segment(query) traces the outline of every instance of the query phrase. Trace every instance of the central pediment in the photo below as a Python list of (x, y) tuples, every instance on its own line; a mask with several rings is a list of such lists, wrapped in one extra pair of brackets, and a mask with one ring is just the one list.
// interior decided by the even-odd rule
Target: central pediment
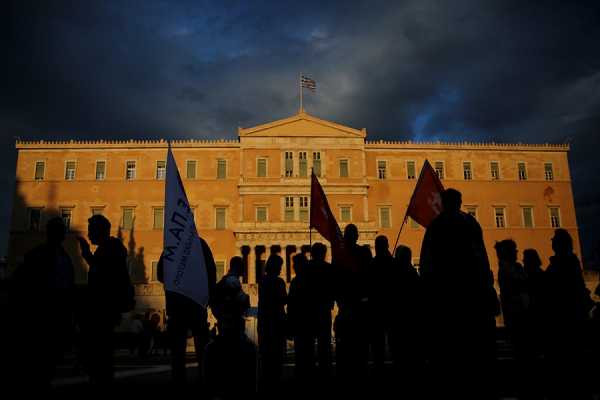
[(279, 120), (249, 128), (239, 128), (238, 133), (240, 137), (315, 137), (366, 138), (366, 129), (359, 130), (314, 117), (304, 112), (300, 113), (291, 117)]

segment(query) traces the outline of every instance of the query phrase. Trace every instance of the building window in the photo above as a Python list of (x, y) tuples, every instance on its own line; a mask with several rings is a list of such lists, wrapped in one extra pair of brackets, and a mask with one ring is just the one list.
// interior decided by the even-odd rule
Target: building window
[(477, 219), (477, 207), (475, 206), (465, 206), (465, 207), (467, 214), (471, 215), (473, 218)]
[(60, 215), (63, 220), (63, 222), (65, 226), (67, 232), (71, 230), (72, 216), (72, 209), (70, 208), (61, 208), (60, 211)]
[(519, 162), (518, 165), (518, 176), (519, 180), (527, 180), (527, 175), (526, 166), (524, 162)]
[(472, 169), (471, 162), (466, 161), (464, 162), (463, 163), (463, 172), (464, 180), (472, 180), (473, 176), (472, 175)]
[(28, 213), (29, 218), (28, 229), (30, 231), (40, 231), (41, 229), (41, 219), (42, 209), (40, 208), (29, 208)]
[(44, 179), (45, 169), (45, 162), (43, 161), (37, 161), (35, 164), (35, 170), (34, 179), (37, 180), (42, 180)]
[(553, 167), (552, 163), (546, 163), (544, 164), (545, 180), (548, 181), (552, 181), (554, 180)]
[(341, 206), (340, 208), (341, 222), (351, 222), (351, 207), (349, 206)]
[(257, 161), (257, 177), (266, 177), (267, 175), (267, 159), (265, 158), (258, 158)]
[(490, 163), (490, 167), (491, 179), (494, 180), (499, 180), (500, 178), (500, 172), (499, 163), (495, 161), (493, 161)]
[(381, 207), (379, 210), (379, 224), (380, 228), (390, 228), (391, 226), (390, 208), (388, 207)]
[(286, 196), (285, 199), (284, 217), (284, 221), (289, 222), (294, 220), (294, 197), (290, 196)]
[(505, 217), (505, 209), (501, 207), (497, 207), (493, 210), (495, 210), (495, 223), (497, 228), (505, 228), (506, 224)]
[(549, 208), (551, 224), (552, 228), (560, 228), (561, 226), (560, 213), (559, 207), (551, 207)]
[(126, 164), (126, 180), (134, 180), (136, 177), (136, 161), (127, 161)]
[(226, 208), (224, 207), (216, 207), (215, 210), (215, 229), (220, 230), (222, 230), (226, 229)]
[(290, 151), (286, 151), (284, 154), (285, 163), (284, 168), (285, 166), (285, 176), (288, 177), (292, 177), (293, 175), (293, 153)]
[(299, 176), (302, 177), (307, 177), (307, 152), (300, 152), (298, 153), (299, 161)]
[(414, 161), (407, 161), (407, 179), (411, 180), (416, 179), (416, 166)]
[(303, 222), (307, 222), (308, 220), (308, 211), (309, 213), (308, 204), (308, 197), (306, 196), (301, 196), (299, 199), (300, 204), (299, 217), (300, 221)]
[(134, 208), (132, 207), (123, 207), (122, 210), (121, 228), (127, 230), (132, 230), (134, 225)]
[(156, 207), (154, 208), (153, 209), (153, 229), (163, 229), (164, 225), (164, 208), (162, 207)]
[(73, 180), (75, 179), (76, 169), (76, 162), (74, 161), (68, 161), (66, 162), (65, 175), (65, 180)]
[(435, 171), (439, 178), (440, 179), (444, 179), (444, 162), (442, 161), (436, 161), (434, 165)]
[(321, 156), (320, 152), (313, 152), (313, 170), (314, 174), (318, 177), (321, 177)]
[(96, 170), (95, 172), (96, 180), (104, 180), (106, 176), (106, 161), (96, 161)]
[(340, 177), (348, 177), (349, 173), (348, 168), (348, 160), (346, 159), (341, 159), (343, 160), (339, 160), (339, 171)]
[(417, 229), (421, 226), (420, 225), (417, 221), (410, 217), (408, 217), (410, 226), (413, 229)]
[(377, 160), (378, 179), (382, 179), (382, 180), (387, 178), (387, 162), (384, 160), (379, 160), (378, 162)]
[(225, 268), (226, 262), (221, 260), (217, 260), (215, 261), (216, 271), (216, 277), (217, 283), (225, 274)]
[(267, 222), (267, 207), (265, 206), (259, 206), (261, 207), (256, 207), (256, 222)]
[(218, 159), (217, 162), (217, 179), (226, 179), (227, 171), (227, 164), (225, 159)]
[(533, 219), (533, 208), (531, 207), (522, 207), (523, 225), (524, 227), (529, 228), (533, 228), (534, 224)]
[(164, 180), (166, 176), (166, 162), (164, 161), (157, 161), (156, 164), (156, 180)]
[(151, 282), (158, 282), (158, 261), (152, 261), (151, 264)]
[(196, 161), (194, 160), (188, 160), (186, 163), (186, 175), (187, 179), (196, 179)]
[(91, 214), (92, 216), (97, 215), (103, 215), (104, 213), (104, 207), (92, 207), (91, 210)]

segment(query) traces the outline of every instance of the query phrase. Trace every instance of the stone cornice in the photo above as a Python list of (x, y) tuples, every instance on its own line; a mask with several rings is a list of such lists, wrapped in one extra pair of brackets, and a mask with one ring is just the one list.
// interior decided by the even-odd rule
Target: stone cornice
[(570, 144), (552, 144), (548, 143), (540, 144), (513, 143), (477, 142), (440, 142), (442, 141), (428, 142), (400, 141), (385, 140), (378, 140), (374, 141), (365, 141), (365, 150), (392, 150), (396, 149), (401, 150), (448, 150), (452, 149), (459, 150), (490, 150), (513, 151), (570, 151)]
[[(167, 140), (161, 139), (154, 140), (132, 139), (127, 140), (40, 140), (36, 141), (24, 140), (17, 140), (15, 145), (17, 149), (121, 149), (144, 148), (167, 148), (168, 144)], [(176, 148), (221, 148), (225, 147), (236, 148), (240, 147), (239, 141), (235, 139), (182, 139), (178, 140), (170, 140), (171, 147)]]

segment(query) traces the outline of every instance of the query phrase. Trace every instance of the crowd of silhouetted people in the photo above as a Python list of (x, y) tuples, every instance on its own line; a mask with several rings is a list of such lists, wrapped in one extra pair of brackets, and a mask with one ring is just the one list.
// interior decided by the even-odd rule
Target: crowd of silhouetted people
[[(351, 223), (344, 228), (343, 242), (333, 247), (332, 262), (327, 262), (327, 246), (314, 242), (309, 253), (300, 252), (292, 258), (295, 275), (288, 287), (281, 277), (283, 258), (273, 253), (266, 261), (263, 276), (258, 277), (258, 347), (246, 335), (246, 318), (251, 302), (240, 281), (244, 265), (242, 257), (232, 257), (227, 274), (217, 282), (215, 264), (209, 246), (201, 239), (209, 283), (209, 306), (217, 321), (216, 335), (210, 336), (207, 309), (179, 293), (165, 291), (173, 381), (180, 386), (187, 382), (186, 349), (189, 330), (194, 338), (199, 377), (205, 391), (223, 398), (258, 392), (266, 395), (281, 396), (283, 366), (288, 362), (287, 343), (293, 340), (295, 393), (318, 393), (316, 387), (334, 382), (339, 393), (358, 394), (384, 379), (405, 393), (421, 393), (423, 397), (490, 398), (498, 388), (510, 383), (521, 398), (584, 398), (594, 391), (594, 373), (589, 370), (590, 350), (599, 339), (592, 336), (594, 302), (584, 283), (580, 261), (574, 253), (572, 238), (565, 229), (556, 229), (552, 241), (553, 254), (546, 269), (535, 248), (525, 250), (520, 264), (517, 243), (508, 238), (497, 243), (499, 297), (496, 291), (480, 225), (473, 216), (461, 211), (461, 193), (451, 188), (442, 193), (443, 211), (427, 226), (420, 253), (418, 270), (413, 266), (411, 249), (401, 244), (391, 252), (387, 237), (380, 235), (375, 239), (374, 256), (368, 246), (360, 245), (358, 228)], [(72, 262), (61, 244), (65, 236), (65, 226), (59, 217), (47, 223), (47, 242), (28, 253), (22, 266), (14, 272), (10, 321), (13, 335), (10, 361), (14, 380), (49, 385), (56, 366), (70, 343), (74, 318), (79, 321), (81, 362), (93, 385), (108, 385), (114, 380), (113, 333), (122, 313), (133, 309), (134, 299), (126, 265), (126, 250), (120, 241), (110, 236), (110, 222), (100, 215), (89, 218), (89, 240), (98, 246), (93, 254), (86, 239), (79, 238), (82, 255), (90, 267), (85, 296), (75, 296)], [(501, 313), (508, 338), (515, 352), (509, 375), (497, 375), (497, 318)], [(53, 312), (30, 318), (41, 303)], [(163, 279), (163, 257), (158, 264), (159, 281)]]

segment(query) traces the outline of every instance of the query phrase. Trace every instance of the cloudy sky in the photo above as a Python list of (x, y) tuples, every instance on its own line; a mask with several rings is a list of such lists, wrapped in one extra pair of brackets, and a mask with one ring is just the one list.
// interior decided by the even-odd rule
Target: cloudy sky
[(579, 224), (586, 252), (598, 238), (600, 219), (600, 176), (596, 153), (600, 150), (600, 2), (546, 2), (462, 0), (434, 1), (430, 0), (345, 2), (313, 1), (47, 1), (16, 1), (3, 9), (6, 42), (0, 67), (0, 186), (3, 194), (0, 205), (0, 253), (4, 252), (10, 205), (14, 188), (15, 136), (31, 139), (220, 137), (235, 138), (238, 126), (246, 127), (294, 114), (298, 107), (297, 77), (301, 71), (317, 80), (318, 94), (305, 96), (305, 108), (317, 116), (358, 128), (366, 127), (371, 138), (473, 140), (572, 143), (570, 158)]

